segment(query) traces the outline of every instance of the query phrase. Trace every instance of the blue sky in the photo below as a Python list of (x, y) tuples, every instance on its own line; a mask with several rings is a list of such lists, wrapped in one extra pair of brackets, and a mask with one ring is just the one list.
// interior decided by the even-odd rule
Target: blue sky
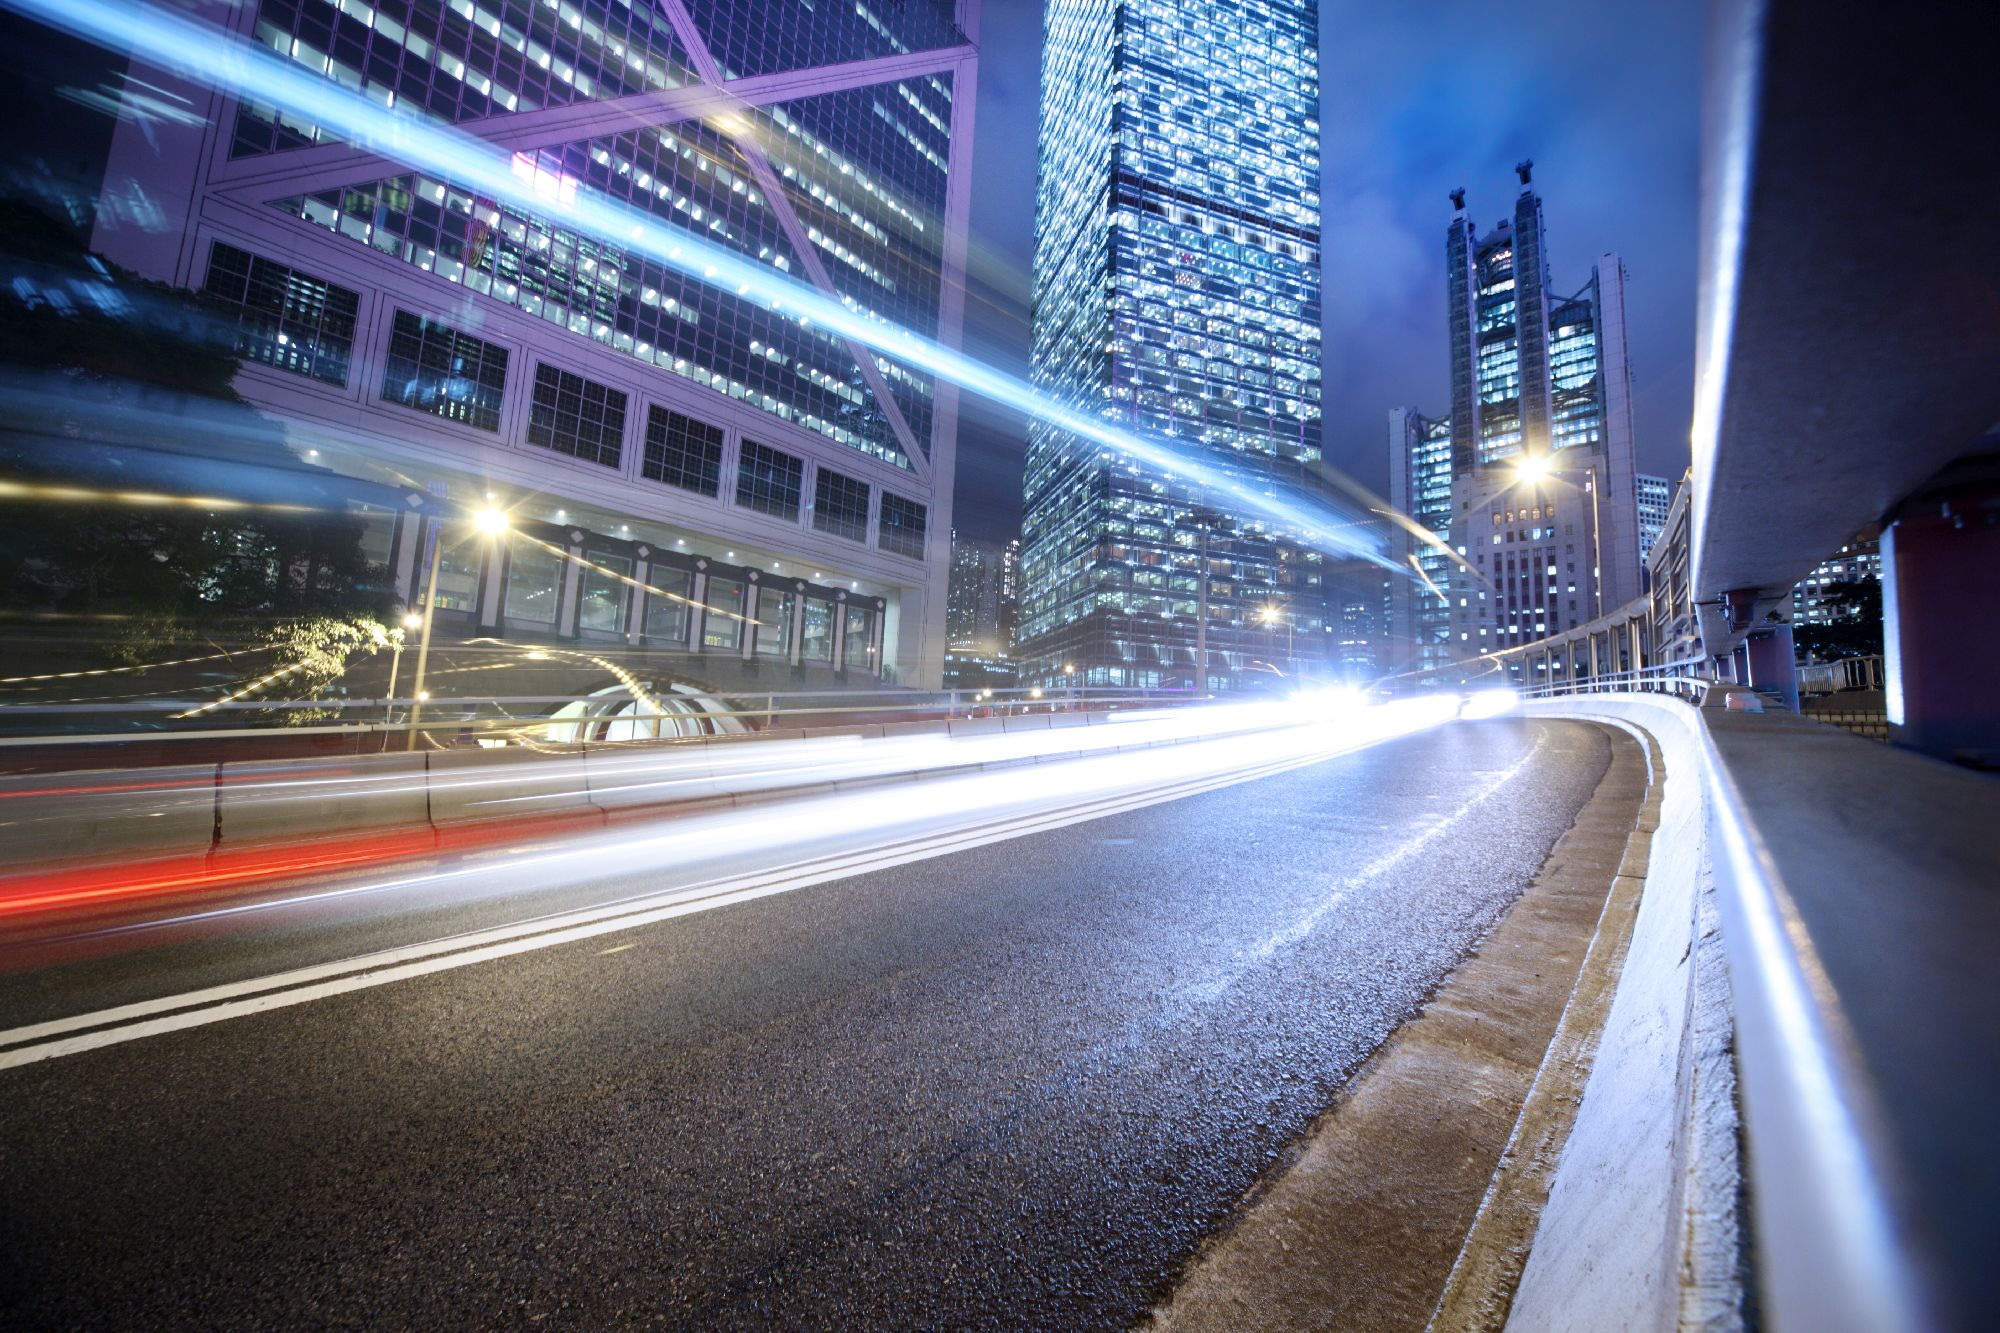
[[(1406, 403), (1438, 414), (1448, 405), (1442, 248), (1451, 188), (1466, 186), (1470, 211), (1483, 229), (1509, 213), (1517, 186), (1512, 164), (1533, 157), (1545, 211), (1553, 278), (1559, 290), (1581, 288), (1599, 254), (1616, 250), (1629, 269), (1628, 314), (1640, 467), (1676, 478), (1686, 464), (1692, 385), (1701, 6), (1689, 0), (1530, 0), (1504, 7), (1450, 0), (1323, 0), (1322, 55), (1326, 453), (1330, 462), (1372, 489), (1386, 485), (1385, 414)], [(968, 349), (1016, 365), (1024, 355), (1039, 91), (1040, 6), (1030, 0), (985, 0), (974, 156), (973, 219), (976, 288), (968, 328)], [(975, 405), (962, 432), (957, 518), (960, 530), (983, 536), (1010, 536), (1017, 526), (1022, 421)]]

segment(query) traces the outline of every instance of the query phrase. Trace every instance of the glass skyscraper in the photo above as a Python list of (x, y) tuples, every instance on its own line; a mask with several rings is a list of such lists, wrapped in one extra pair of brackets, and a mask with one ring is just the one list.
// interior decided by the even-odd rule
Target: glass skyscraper
[[(313, 443), (318, 464), (456, 504), (503, 503), (520, 532), (510, 550), (447, 552), (439, 623), (495, 636), (612, 642), (720, 659), (679, 673), (726, 685), (721, 658), (936, 683), (942, 674), (956, 391), (907, 365), (566, 223), (566, 205), (581, 192), (611, 198), (812, 285), (852, 310), (955, 343), (961, 315), (978, 0), (853, 0), (816, 6), (753, 0), (254, 0), (216, 10), (218, 36), (253, 43), (379, 105), (446, 122), (506, 150), (520, 188), (503, 200), (344, 144), (293, 109), (239, 101), (161, 76), (197, 113), (181, 124), (124, 120), (114, 144), (96, 246), (141, 274), (203, 290), (239, 326), (243, 395)], [(385, 515), (380, 550), (407, 599), (427, 534), (414, 512)]]
[[(1048, 394), (1179, 448), (1270, 493), (1312, 487), (1320, 432), (1320, 235), (1317, 10), (1316, 0), (1051, 0), (1046, 11), (1034, 290), (1033, 379)], [(1131, 686), (1209, 683), (1223, 689), (1253, 673), (1326, 658), (1328, 629), (1323, 556), (1249, 515), (1204, 512), (1204, 497), (1182, 479), (1036, 422), (1031, 428), (1026, 468), (1020, 659), (1028, 683), (1055, 683), (1072, 667), (1077, 684)], [(1198, 566), (1203, 526), (1209, 530), (1207, 671), (1194, 661), (1205, 572)]]

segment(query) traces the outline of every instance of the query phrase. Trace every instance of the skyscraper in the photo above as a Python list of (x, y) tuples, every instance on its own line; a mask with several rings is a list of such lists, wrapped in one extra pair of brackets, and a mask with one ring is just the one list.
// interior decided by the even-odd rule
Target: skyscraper
[(1016, 569), (1019, 556), (1018, 542), (999, 542), (962, 538), (954, 532), (947, 618), (947, 641), (950, 650), (965, 650), (1001, 657), (1011, 653), (1016, 607)]
[[(675, 674), (720, 685), (745, 667), (786, 665), (936, 684), (942, 670), (957, 391), (917, 370), (578, 227), (566, 206), (582, 192), (608, 197), (808, 283), (852, 308), (953, 343), (961, 320), (978, 0), (775, 6), (765, 1), (249, 0), (211, 7), (221, 40), (250, 42), (374, 103), (450, 123), (509, 152), (517, 189), (498, 199), (338, 141), (296, 108), (256, 105), (150, 70), (140, 77), (189, 111), (120, 120), (95, 245), (142, 275), (205, 290), (238, 331), (242, 394), (313, 448), (317, 464), (409, 492), (410, 503), (368, 515), (370, 545), (405, 601), (418, 602), (425, 544), (444, 541), (435, 606), (440, 630), (510, 638), (593, 641), (692, 655)], [(502, 543), (471, 540), (445, 516), (487, 502), (509, 510), (514, 534)]]
[(1388, 432), (1391, 507), (1420, 526), (1430, 539), (1403, 528), (1392, 533), (1391, 551), (1396, 562), (1413, 573), (1392, 578), (1389, 591), (1388, 641), (1382, 660), (1401, 669), (1429, 669), (1449, 664), (1450, 615), (1446, 587), (1451, 582), (1453, 565), (1446, 548), (1452, 517), (1452, 432), (1449, 418), (1428, 418), (1412, 407), (1391, 409)]
[(1446, 247), (1452, 377), (1450, 543), (1464, 560), (1445, 587), (1450, 609), (1449, 652), (1461, 658), (1523, 643), (1581, 624), (1636, 597), (1641, 587), (1629, 370), (1626, 360), (1623, 264), (1614, 253), (1601, 256), (1584, 287), (1573, 296), (1554, 296), (1544, 238), (1542, 201), (1531, 185), (1531, 163), (1523, 162), (1513, 214), (1482, 236), (1465, 210), (1464, 191), (1456, 191)]
[(1643, 567), (1664, 528), (1672, 498), (1672, 484), (1665, 478), (1639, 473), (1635, 479), (1638, 536), (1641, 562)]
[[(1046, 12), (1034, 290), (1033, 377), (1040, 388), (1078, 407), (1180, 447), (1266, 491), (1308, 485), (1319, 456), (1320, 231), (1316, 0), (1236, 0), (1228, 6), (1197, 6), (1181, 0), (1051, 0)], [(1228, 684), (1269, 656), (1273, 625), (1288, 630), (1298, 659), (1324, 660), (1328, 632), (1323, 557), (1251, 516), (1204, 511), (1205, 498), (1184, 481), (1039, 423), (1031, 426), (1025, 480), (1021, 657), (1028, 682), (1051, 683), (1073, 666), (1077, 681), (1097, 685)], [(1202, 606), (1206, 605), (1208, 663), (1195, 662)]]

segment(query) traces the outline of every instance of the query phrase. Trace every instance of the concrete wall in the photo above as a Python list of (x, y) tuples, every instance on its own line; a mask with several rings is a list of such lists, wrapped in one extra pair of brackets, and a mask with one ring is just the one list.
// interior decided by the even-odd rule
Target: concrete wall
[(1717, 922), (1708, 833), (1711, 795), (1704, 784), (1699, 714), (1679, 700), (1605, 697), (1531, 701), (1522, 708), (1536, 715), (1588, 718), (1642, 731), (1656, 740), (1666, 771), (1660, 825), (1652, 837), (1645, 890), (1620, 984), (1516, 1294), (1508, 1327), (1528, 1331), (1740, 1328), (1737, 1118), (1728, 986)]

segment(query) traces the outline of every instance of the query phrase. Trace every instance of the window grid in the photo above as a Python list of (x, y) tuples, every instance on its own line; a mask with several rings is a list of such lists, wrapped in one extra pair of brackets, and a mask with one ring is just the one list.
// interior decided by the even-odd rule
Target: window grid
[(795, 521), (798, 516), (802, 490), (803, 463), (801, 459), (746, 439), (742, 444), (736, 491), (736, 503), (742, 507)]
[(536, 367), (536, 381), (527, 438), (531, 444), (614, 469), (620, 466), (627, 397), (624, 393), (545, 363)]
[(206, 290), (213, 298), (231, 308), (237, 323), (235, 350), (247, 359), (334, 385), (346, 385), (359, 301), (359, 294), (217, 241), (212, 247)]
[(713, 498), (719, 494), (723, 436), (721, 429), (655, 405), (649, 409), (642, 473), (646, 478)]
[(923, 558), (927, 523), (927, 511), (924, 505), (886, 491), (882, 494), (882, 505), (877, 545), (883, 550), (915, 558)]
[(870, 487), (866, 483), (822, 466), (817, 471), (812, 525), (817, 530), (858, 542), (866, 543)]
[(508, 353), (505, 348), (400, 309), (395, 314), (381, 398), (490, 432), (498, 432)]

